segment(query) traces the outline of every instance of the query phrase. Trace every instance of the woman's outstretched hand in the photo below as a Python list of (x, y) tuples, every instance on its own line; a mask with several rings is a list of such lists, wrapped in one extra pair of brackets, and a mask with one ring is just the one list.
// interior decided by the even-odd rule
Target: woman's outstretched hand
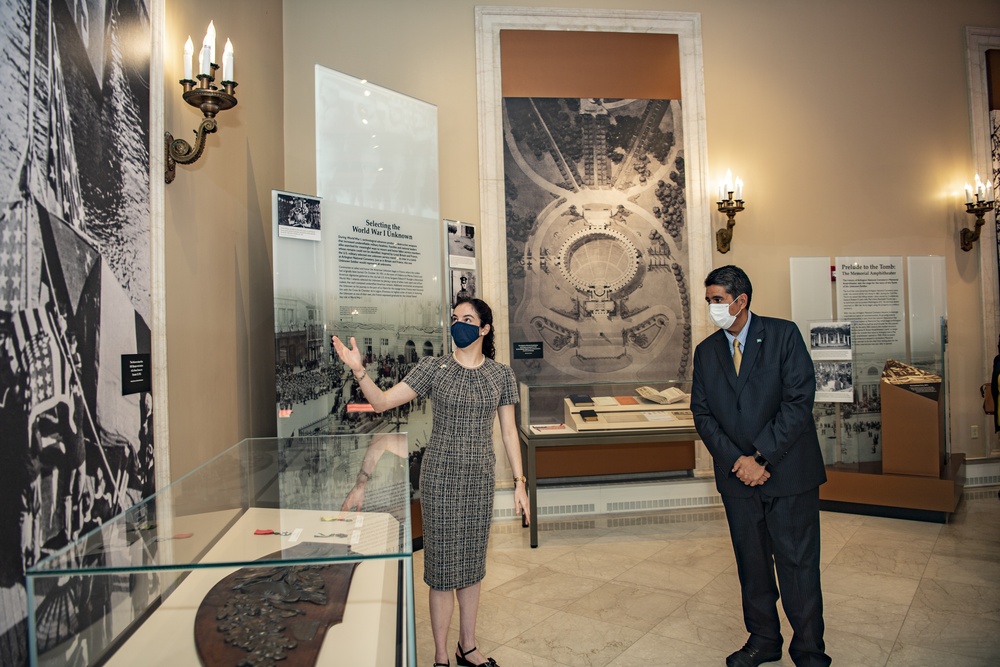
[(345, 346), (343, 342), (335, 335), (332, 338), (334, 349), (340, 359), (355, 373), (361, 372), (363, 367), (360, 350), (357, 346), (354, 336), (349, 338), (350, 347)]
[(365, 495), (365, 483), (359, 480), (348, 494), (341, 507), (341, 511), (361, 511)]

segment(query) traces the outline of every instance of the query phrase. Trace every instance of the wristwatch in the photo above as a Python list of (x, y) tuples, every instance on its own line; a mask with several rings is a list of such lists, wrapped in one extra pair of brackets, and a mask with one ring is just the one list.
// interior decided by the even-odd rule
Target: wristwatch
[(519, 476), (514, 476), (513, 479), (515, 483), (519, 481), (524, 483), (526, 484), (527, 479), (525, 475), (521, 475)]
[(769, 463), (765, 457), (759, 452), (756, 452), (754, 456), (754, 460), (757, 464), (762, 466), (766, 469), (770, 468), (769, 467)]

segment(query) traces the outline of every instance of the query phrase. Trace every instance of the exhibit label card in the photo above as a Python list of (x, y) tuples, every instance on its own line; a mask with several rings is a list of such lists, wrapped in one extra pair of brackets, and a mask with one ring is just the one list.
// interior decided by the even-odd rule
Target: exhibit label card
[(151, 354), (121, 354), (122, 395), (126, 395), (151, 391)]
[(838, 318), (854, 323), (852, 334), (857, 352), (865, 356), (888, 358), (905, 353), (902, 257), (896, 256), (878, 257), (836, 257)]
[(513, 342), (513, 359), (532, 359), (543, 358), (544, 352), (544, 347), (542, 341), (534, 341), (530, 342)]

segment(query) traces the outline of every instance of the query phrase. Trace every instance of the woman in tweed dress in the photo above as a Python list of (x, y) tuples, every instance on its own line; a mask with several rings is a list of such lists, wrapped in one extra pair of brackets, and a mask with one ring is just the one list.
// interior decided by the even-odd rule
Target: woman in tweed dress
[[(494, 415), (499, 415), (503, 445), (515, 478), (515, 512), (530, 520), (513, 406), (518, 400), (514, 374), (508, 366), (495, 361), (493, 318), (489, 305), (478, 299), (460, 299), (453, 310), (451, 331), (456, 348), (452, 356), (424, 357), (400, 383), (382, 392), (368, 376), (353, 337), (348, 348), (336, 337), (332, 338), (338, 355), (351, 369), (366, 398), (378, 413), (402, 405), (422, 395), (433, 398), (433, 429), (422, 460), (420, 485), (425, 559), (424, 579), (431, 589), (429, 597), (436, 666), (449, 666), (447, 636), (456, 596), (459, 604), (460, 626), (456, 659), (459, 666), (497, 665), (476, 649), (475, 634), (481, 582), (485, 574), (485, 561), (494, 492), (495, 456), (492, 441)], [(359, 472), (359, 484), (365, 482), (371, 471)]]

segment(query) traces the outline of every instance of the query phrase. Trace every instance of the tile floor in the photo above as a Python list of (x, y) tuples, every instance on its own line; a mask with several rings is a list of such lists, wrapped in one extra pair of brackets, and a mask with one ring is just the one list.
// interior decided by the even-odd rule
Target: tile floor
[[(722, 666), (727, 655), (745, 642), (737, 574), (722, 508), (540, 522), (539, 548), (529, 548), (528, 531), (515, 522), (495, 523), (491, 538), (478, 623), (478, 647), (504, 667), (613, 667)], [(957, 513), (947, 525), (828, 512), (822, 513), (822, 556), (827, 650), (837, 665), (862, 667), (935, 666), (1000, 666), (1000, 499), (995, 488), (967, 489)], [(430, 667), (434, 657), (425, 586), (422, 581), (423, 552), (414, 557), (418, 666)], [(457, 641), (457, 608), (450, 637), (451, 648)], [(773, 665), (792, 666), (787, 654)], [(791, 634), (782, 614), (786, 647)]]

